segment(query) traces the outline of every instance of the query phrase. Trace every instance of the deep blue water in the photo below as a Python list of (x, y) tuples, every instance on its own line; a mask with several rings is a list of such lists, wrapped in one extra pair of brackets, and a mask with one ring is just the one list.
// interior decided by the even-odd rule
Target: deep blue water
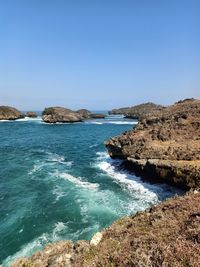
[(118, 169), (119, 161), (114, 161), (109, 158), (104, 147), (104, 141), (111, 137), (119, 134), (134, 127), (135, 121), (127, 121), (119, 117), (110, 118), (106, 119), (74, 124), (57, 124), (51, 125), (43, 123), (39, 119), (33, 120), (24, 119), (14, 122), (0, 122), (0, 240), (0, 260), (4, 266), (17, 257), (30, 255), (50, 242), (65, 239), (70, 239), (75, 241), (79, 239), (90, 239), (96, 232), (109, 225), (115, 220), (121, 217), (144, 209), (178, 192), (175, 188), (165, 185), (155, 185), (144, 183), (138, 178)]

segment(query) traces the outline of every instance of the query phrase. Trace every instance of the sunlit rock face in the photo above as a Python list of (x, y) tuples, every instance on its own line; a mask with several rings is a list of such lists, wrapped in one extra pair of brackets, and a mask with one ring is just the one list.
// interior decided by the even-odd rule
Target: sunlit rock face
[(22, 113), (18, 110), (16, 108), (8, 106), (0, 106), (0, 120), (15, 120), (21, 118), (23, 118), (24, 117)]
[(69, 109), (61, 107), (48, 107), (50, 108), (45, 108), (45, 109), (42, 114), (43, 115), (42, 118), (44, 122), (49, 123), (57, 123), (55, 122), (67, 123), (78, 122), (82, 120), (82, 119), (81, 115)]
[(200, 119), (200, 101), (195, 99), (186, 99), (164, 109), (154, 115), (150, 114), (140, 120), (136, 128), (123, 134), (120, 136), (112, 138), (106, 142), (106, 146), (111, 157), (126, 159), (132, 163), (133, 170), (139, 171), (150, 174), (155, 177), (191, 188), (200, 186)]

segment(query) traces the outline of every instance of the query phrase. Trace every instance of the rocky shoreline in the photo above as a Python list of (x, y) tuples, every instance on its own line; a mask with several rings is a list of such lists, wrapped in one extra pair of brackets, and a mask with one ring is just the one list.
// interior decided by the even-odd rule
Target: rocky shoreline
[(133, 171), (152, 176), (159, 181), (162, 181), (186, 187), (187, 189), (200, 187), (200, 104), (200, 100), (190, 99), (179, 102), (162, 110), (162, 111), (153, 116), (149, 114), (139, 122), (136, 128), (123, 134), (120, 136), (112, 138), (105, 143), (109, 153), (112, 158), (120, 158), (129, 162)]
[(163, 266), (169, 267), (176, 266), (180, 267), (187, 266), (198, 267), (200, 260), (200, 232), (199, 228), (200, 222), (200, 192), (195, 191), (187, 194), (183, 197), (177, 197), (168, 200), (144, 212), (140, 212), (135, 215), (123, 218), (117, 221), (110, 227), (101, 232), (96, 234), (90, 242), (84, 241), (79, 241), (75, 244), (70, 241), (61, 241), (53, 244), (49, 244), (45, 249), (36, 253), (31, 258), (23, 258), (10, 265), (13, 267), (48, 267), (64, 266), (68, 267), (119, 266), (150, 267), (154, 266), (158, 267)]
[[(195, 99), (187, 99), (178, 102), (171, 106), (163, 108), (159, 110), (147, 113), (141, 115), (137, 126), (133, 129), (119, 136), (111, 138), (105, 144), (111, 157), (123, 159), (125, 166), (135, 173), (147, 179), (152, 179), (157, 182), (165, 182), (173, 184), (179, 187), (183, 187), (191, 191), (185, 195), (173, 198), (147, 210), (128, 217), (123, 218), (117, 221), (111, 226), (103, 231), (95, 235), (90, 242), (84, 241), (79, 241), (75, 244), (70, 241), (62, 241), (49, 245), (44, 249), (36, 253), (31, 257), (21, 259), (11, 264), (11, 267), (46, 267), (67, 266), (71, 267), (110, 266), (158, 267), (162, 266), (169, 267), (175, 266), (182, 267), (190, 266), (195, 267), (199, 267), (200, 257), (200, 155), (200, 101)], [(86, 114), (86, 112), (81, 111), (82, 114)]]

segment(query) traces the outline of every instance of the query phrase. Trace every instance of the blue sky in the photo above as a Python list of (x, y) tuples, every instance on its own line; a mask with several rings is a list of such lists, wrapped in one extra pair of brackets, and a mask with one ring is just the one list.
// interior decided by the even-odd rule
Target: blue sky
[(24, 110), (32, 109), (40, 110), (47, 106), (58, 105), (69, 107), (74, 109), (83, 107), (91, 109), (110, 109), (114, 107), (128, 106), (149, 101), (164, 104), (168, 104), (187, 97), (200, 97), (200, 0), (195, 0), (83, 0), (0, 0), (0, 105), (12, 105)]

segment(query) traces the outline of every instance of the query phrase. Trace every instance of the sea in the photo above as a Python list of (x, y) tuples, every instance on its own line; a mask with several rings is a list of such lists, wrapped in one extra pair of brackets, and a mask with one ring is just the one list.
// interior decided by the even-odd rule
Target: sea
[(121, 168), (121, 160), (111, 160), (103, 143), (110, 138), (133, 128), (137, 125), (137, 121), (126, 119), (121, 116), (109, 116), (104, 119), (89, 120), (84, 122), (69, 124), (47, 124), (42, 121), (40, 115), (37, 119), (26, 118), (15, 121), (0, 121), (0, 262), (3, 266), (7, 266), (19, 257), (28, 256), (41, 249), (49, 243), (65, 239), (74, 241), (91, 239), (94, 234), (111, 225), (113, 221), (127, 215), (134, 214), (160, 202), (169, 197), (183, 193), (176, 188), (165, 184), (154, 184), (146, 182)]

